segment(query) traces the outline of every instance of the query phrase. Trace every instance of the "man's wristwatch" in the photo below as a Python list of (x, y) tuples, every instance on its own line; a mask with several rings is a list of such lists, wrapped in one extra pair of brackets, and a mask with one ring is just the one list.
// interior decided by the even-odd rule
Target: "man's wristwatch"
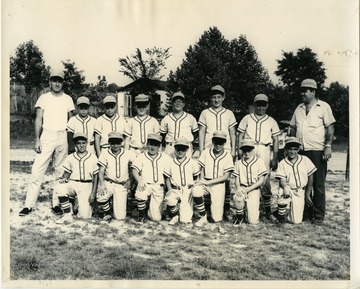
[(323, 145), (326, 147), (330, 147), (331, 149), (331, 145), (329, 144), (327, 144)]

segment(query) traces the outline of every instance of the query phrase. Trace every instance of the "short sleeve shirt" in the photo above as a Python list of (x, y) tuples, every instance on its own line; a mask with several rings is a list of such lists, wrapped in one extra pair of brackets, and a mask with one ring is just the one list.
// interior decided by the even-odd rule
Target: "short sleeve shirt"
[(252, 113), (245, 116), (240, 122), (238, 129), (238, 131), (245, 134), (245, 138), (250, 138), (256, 142), (254, 143), (264, 144), (266, 145), (272, 143), (272, 137), (275, 136), (280, 135), (280, 130), (276, 121), (272, 117), (265, 115), (259, 118), (253, 113)]
[(93, 142), (94, 140), (94, 131), (96, 120), (95, 118), (89, 115), (87, 117), (83, 118), (82, 118), (78, 115), (77, 115), (70, 118), (67, 125), (67, 131), (74, 133), (80, 133), (78, 132), (84, 133), (87, 135), (89, 143)]
[(294, 164), (286, 158), (280, 161), (275, 177), (281, 179), (279, 178), (285, 179), (287, 184), (292, 188), (301, 188), (306, 186), (308, 182), (308, 176), (314, 173), (317, 169), (310, 159), (307, 157), (302, 155), (298, 155), (298, 158)]
[(111, 149), (109, 148), (101, 151), (98, 161), (98, 165), (105, 168), (105, 177), (113, 181), (118, 182), (123, 182), (129, 179), (129, 165), (135, 161), (136, 155), (134, 152), (125, 149), (121, 149), (120, 153), (116, 154), (112, 153)]
[(95, 155), (89, 152), (85, 155), (81, 157), (75, 152), (66, 157), (64, 162), (63, 167), (66, 172), (70, 173), (70, 180), (78, 180), (87, 181), (92, 180), (94, 175), (98, 173), (97, 159)]
[(128, 127), (128, 125), (125, 119), (121, 116), (117, 114), (114, 115), (111, 119), (107, 116), (104, 114), (99, 117), (96, 120), (94, 131), (99, 134), (101, 138), (100, 145), (102, 146), (108, 144), (108, 134), (111, 132), (119, 132), (124, 134), (127, 135)]
[(134, 117), (128, 120), (128, 128), (127, 133), (131, 138), (131, 140), (135, 140), (140, 142), (143, 144), (141, 145), (146, 145), (147, 141), (147, 135), (151, 133), (159, 133), (159, 127), (160, 127), (159, 123), (155, 118), (148, 115), (143, 119), (142, 119), (137, 116)]
[(166, 134), (165, 141), (169, 143), (173, 142), (179, 138), (185, 138), (189, 142), (193, 142), (194, 139), (193, 134), (199, 130), (197, 122), (194, 116), (188, 113), (185, 112), (178, 118), (175, 117), (173, 113), (168, 114), (162, 119), (160, 129), (160, 133)]
[(308, 114), (306, 114), (306, 107), (304, 103), (300, 104), (295, 110), (290, 123), (291, 126), (296, 127), (296, 135), (300, 140), (302, 142), (303, 148), (306, 151), (310, 150), (321, 151), (324, 149), (324, 145), (326, 132), (326, 127), (327, 127), (335, 122), (335, 119), (332, 113), (331, 107), (324, 101), (319, 100), (311, 108)]
[(243, 159), (238, 160), (235, 164), (235, 172), (232, 174), (239, 178), (240, 184), (248, 187), (257, 182), (261, 176), (266, 176), (268, 173), (264, 162), (261, 158), (254, 157), (249, 161), (248, 162)]
[(164, 173), (168, 178), (169, 176), (171, 184), (182, 187), (192, 185), (194, 184), (194, 177), (200, 174), (200, 167), (197, 161), (187, 157), (186, 157), (181, 161), (175, 158), (171, 160), (169, 164), (166, 168)]
[(202, 110), (199, 120), (198, 125), (205, 127), (205, 148), (210, 148), (212, 145), (212, 141), (213, 133), (218, 130), (225, 132), (227, 140), (224, 147), (226, 151), (227, 150), (231, 149), (231, 144), (229, 130), (232, 127), (236, 126), (237, 122), (233, 112), (223, 107), (220, 111), (216, 111), (212, 108)]
[(221, 154), (216, 156), (214, 153), (212, 148), (208, 148), (203, 151), (198, 161), (200, 166), (204, 168), (204, 175), (205, 179), (215, 179), (224, 176), (225, 173), (234, 171), (234, 166), (231, 154), (225, 151)]
[(72, 99), (68, 94), (62, 93), (56, 97), (51, 91), (40, 96), (35, 104), (35, 108), (39, 108), (43, 109), (43, 123), (42, 125), (43, 129), (54, 131), (58, 131), (65, 130), (67, 126), (68, 118), (68, 113), (75, 110), (74, 104)]
[(145, 183), (152, 184), (164, 184), (164, 174), (166, 166), (170, 163), (171, 159), (167, 154), (163, 153), (158, 153), (156, 157), (152, 158), (147, 151), (137, 156), (137, 157), (131, 167), (136, 170), (142, 178)]

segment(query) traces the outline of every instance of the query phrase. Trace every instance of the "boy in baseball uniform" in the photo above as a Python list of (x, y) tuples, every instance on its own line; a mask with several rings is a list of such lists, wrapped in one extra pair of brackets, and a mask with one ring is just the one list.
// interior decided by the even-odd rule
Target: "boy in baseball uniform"
[(140, 94), (135, 97), (135, 107), (137, 112), (136, 116), (128, 120), (128, 128), (126, 132), (129, 136), (129, 140), (126, 144), (126, 149), (129, 149), (139, 154), (143, 152), (147, 145), (147, 135), (151, 133), (159, 133), (160, 126), (158, 121), (153, 117), (149, 116), (149, 96), (144, 94)]
[(180, 92), (175, 92), (171, 98), (172, 108), (172, 112), (164, 117), (161, 122), (160, 129), (160, 133), (165, 140), (166, 144), (165, 151), (169, 156), (174, 157), (175, 155), (174, 145), (176, 140), (179, 138), (184, 138), (188, 141), (189, 145), (189, 149), (187, 151), (187, 156), (192, 159), (193, 150), (192, 143), (197, 136), (199, 128), (196, 120), (194, 116), (184, 111), (185, 102), (185, 98), (184, 94)]
[(233, 160), (231, 154), (223, 149), (227, 139), (226, 133), (221, 131), (214, 131), (212, 141), (214, 147), (205, 149), (200, 156), (198, 161), (201, 167), (200, 176), (200, 180), (194, 184), (193, 195), (195, 206), (201, 217), (195, 224), (197, 226), (201, 226), (207, 223), (207, 219), (204, 201), (204, 195), (210, 195), (211, 202), (210, 211), (212, 218), (215, 222), (221, 222), (223, 218), (225, 194), (225, 182), (229, 177), (234, 168)]
[(107, 95), (103, 100), (103, 102), (105, 113), (96, 119), (94, 131), (94, 139), (95, 149), (97, 157), (99, 157), (102, 149), (105, 148), (109, 148), (110, 146), (108, 142), (108, 136), (110, 132), (119, 132), (123, 134), (126, 142), (126, 139), (128, 128), (126, 120), (123, 117), (116, 113), (116, 98), (111, 95)]
[(175, 142), (174, 146), (175, 150), (175, 158), (172, 159), (166, 168), (164, 173), (167, 192), (165, 200), (166, 202), (172, 218), (169, 223), (171, 225), (177, 224), (179, 220), (183, 223), (191, 223), (193, 212), (193, 205), (192, 190), (195, 180), (200, 173), (200, 168), (198, 163), (187, 155), (190, 145), (187, 139), (183, 138), (178, 138)]
[(234, 174), (236, 178), (235, 181), (235, 193), (233, 197), (236, 213), (233, 224), (238, 225), (242, 224), (244, 220), (244, 211), (246, 208), (248, 222), (255, 225), (259, 222), (259, 218), (260, 210), (259, 212), (260, 200), (260, 188), (264, 183), (268, 172), (263, 160), (254, 155), (254, 151), (255, 145), (253, 140), (249, 139), (245, 139), (240, 146), (241, 154), (242, 155), (240, 160), (236, 161)]
[[(313, 184), (313, 174), (317, 169), (310, 159), (308, 157), (298, 154), (301, 144), (298, 138), (294, 137), (290, 137), (285, 140), (285, 149), (287, 157), (280, 162), (277, 170), (276, 177), (279, 181), (280, 186), (283, 190), (283, 194), (278, 201), (278, 206), (277, 217), (280, 222), (283, 223), (287, 220), (289, 222), (295, 224), (300, 224), (303, 219), (303, 213), (305, 204), (310, 207), (313, 205), (311, 197), (311, 193)], [(290, 199), (291, 200), (289, 213), (286, 218), (286, 209)]]
[(159, 151), (162, 141), (162, 137), (158, 134), (149, 134), (147, 137), (147, 150), (138, 156), (131, 166), (133, 175), (137, 183), (137, 187), (135, 195), (139, 213), (138, 222), (145, 222), (146, 216), (146, 204), (149, 198), (148, 218), (153, 221), (160, 221), (162, 216), (162, 208), (164, 197), (164, 187), (165, 185), (164, 174), (166, 166), (170, 163), (171, 159), (168, 155)]
[[(272, 169), (276, 169), (277, 165), (279, 145), (278, 135), (282, 134), (277, 123), (273, 118), (266, 114), (266, 111), (268, 107), (268, 97), (264, 94), (259, 94), (254, 97), (254, 112), (247, 115), (241, 120), (238, 129), (239, 133), (238, 142), (240, 146), (244, 139), (250, 139), (254, 140), (255, 148), (255, 155), (264, 161), (268, 172), (265, 182), (261, 189), (261, 192), (264, 203), (266, 218), (270, 220), (274, 221), (274, 217), (271, 211), (271, 199), (272, 195), (270, 183), (270, 173)], [(271, 156), (271, 143), (272, 145), (272, 159)], [(241, 154), (240, 150), (239, 154)]]
[(56, 221), (57, 224), (71, 223), (73, 219), (69, 198), (78, 198), (78, 211), (77, 216), (78, 218), (87, 219), (92, 216), (91, 204), (95, 201), (96, 190), (98, 178), (98, 173), (99, 169), (97, 165), (97, 159), (95, 155), (87, 151), (88, 138), (86, 134), (81, 132), (79, 132), (74, 134), (73, 141), (77, 151), (69, 155), (68, 155), (63, 164), (64, 172), (62, 178), (58, 180), (54, 187), (54, 194), (58, 197), (63, 214), (61, 218)]
[(96, 197), (100, 208), (103, 210), (104, 214), (103, 220), (110, 222), (112, 219), (110, 204), (110, 197), (113, 196), (113, 215), (116, 220), (123, 220), (126, 218), (127, 202), (127, 197), (130, 186), (129, 172), (129, 168), (136, 158), (136, 154), (133, 152), (123, 148), (124, 137), (122, 133), (118, 132), (110, 132), (108, 135), (108, 142), (111, 148), (103, 149), (98, 160), (99, 170), (99, 184)]
[(88, 138), (88, 146), (87, 150), (93, 154), (95, 154), (94, 143), (94, 129), (96, 120), (97, 119), (89, 115), (90, 102), (89, 98), (84, 96), (80, 96), (76, 101), (77, 109), (77, 115), (70, 118), (67, 124), (67, 132), (69, 144), (69, 148), (69, 152), (74, 152), (75, 150), (74, 146), (70, 144), (71, 144), (70, 140), (72, 140), (75, 133), (81, 132), (86, 134)]
[[(32, 208), (35, 206), (40, 190), (41, 184), (43, 181), (45, 173), (51, 161), (55, 169), (55, 179), (60, 178), (63, 172), (62, 165), (68, 154), (68, 146), (66, 129), (67, 121), (72, 116), (75, 109), (73, 101), (71, 97), (63, 92), (64, 72), (60, 70), (59, 71), (53, 70), (50, 77), (50, 87), (51, 91), (40, 96), (35, 105), (36, 114), (35, 125), (35, 134), (34, 149), (36, 153), (35, 159), (32, 166), (31, 177), (28, 184), (25, 205), (23, 209), (19, 212), (19, 216), (25, 216), (32, 212)], [(58, 215), (63, 213), (61, 209), (58, 205), (58, 199), (53, 193), (52, 202), (52, 209), (54, 213)]]
[[(203, 149), (212, 147), (212, 139), (214, 131), (223, 131), (226, 135), (227, 142), (226, 142), (224, 147), (225, 151), (229, 152), (234, 161), (236, 154), (236, 127), (237, 123), (233, 112), (223, 107), (223, 102), (225, 99), (225, 90), (221, 85), (216, 85), (211, 88), (210, 97), (211, 107), (202, 111), (198, 121), (199, 129), (199, 150), (200, 154), (205, 150)], [(229, 221), (230, 215), (230, 189), (229, 180), (226, 183), (226, 193), (224, 207), (224, 219)]]

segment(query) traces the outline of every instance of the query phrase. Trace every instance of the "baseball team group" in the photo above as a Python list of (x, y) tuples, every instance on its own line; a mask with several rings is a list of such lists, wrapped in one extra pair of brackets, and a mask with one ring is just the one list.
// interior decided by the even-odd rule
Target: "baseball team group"
[[(171, 112), (160, 121), (149, 115), (149, 95), (140, 94), (135, 97), (136, 116), (127, 120), (117, 113), (117, 99), (110, 94), (102, 100), (104, 114), (96, 118), (89, 115), (90, 101), (85, 95), (77, 98), (75, 107), (72, 98), (63, 92), (64, 71), (52, 71), (50, 78), (50, 92), (41, 95), (36, 102), (35, 136), (34, 149), (36, 153), (27, 190), (25, 205), (18, 215), (27, 217), (35, 207), (46, 171), (51, 161), (55, 169), (52, 199), (52, 212), (59, 216), (54, 221), (59, 224), (67, 224), (77, 219), (90, 219), (94, 213), (94, 208), (101, 213), (101, 218), (105, 221), (133, 218), (142, 223), (148, 220), (157, 222), (163, 219), (165, 211), (170, 225), (174, 225), (179, 222), (200, 227), (209, 222), (218, 223), (226, 221), (238, 226), (244, 223), (255, 225), (259, 222), (262, 207), (267, 220), (277, 224), (289, 223), (298, 224), (307, 218), (314, 225), (323, 225), (326, 204), (325, 195), (325, 183), (328, 161), (331, 157), (335, 121), (330, 105), (316, 97), (317, 83), (312, 79), (306, 79), (299, 83), (303, 102), (296, 107), (290, 122), (289, 136), (285, 139), (284, 158), (278, 163), (280, 129), (276, 121), (266, 113), (269, 103), (268, 96), (260, 93), (254, 97), (254, 111), (243, 117), (238, 124), (232, 111), (223, 107), (225, 89), (219, 85), (212, 86), (209, 98), (210, 107), (202, 111), (198, 120), (184, 110), (186, 98), (182, 92), (176, 92), (171, 97)], [(276, 171), (275, 176), (279, 186), (275, 193), (270, 184), (270, 171)], [(128, 217), (129, 199), (134, 200), (136, 214)], [(194, 140), (198, 140), (199, 157), (194, 158)], [(231, 199), (233, 206), (230, 211)]]

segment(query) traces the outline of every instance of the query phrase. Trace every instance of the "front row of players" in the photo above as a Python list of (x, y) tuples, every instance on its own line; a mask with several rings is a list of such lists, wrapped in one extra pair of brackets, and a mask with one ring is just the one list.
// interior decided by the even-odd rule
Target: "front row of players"
[[(235, 180), (232, 190), (235, 209), (234, 224), (239, 225), (246, 221), (251, 224), (259, 223), (261, 189), (269, 173), (262, 159), (256, 157), (254, 153), (254, 141), (246, 139), (240, 144), (241, 158), (234, 164), (231, 154), (223, 150), (227, 140), (225, 132), (215, 131), (212, 138), (212, 147), (204, 150), (197, 161), (186, 156), (190, 146), (187, 140), (180, 138), (174, 143), (176, 157), (172, 158), (160, 151), (162, 137), (157, 134), (149, 134), (147, 140), (147, 149), (139, 155), (123, 148), (124, 135), (115, 131), (108, 134), (109, 148), (102, 151), (98, 160), (95, 155), (87, 151), (87, 136), (82, 133), (76, 133), (73, 138), (76, 151), (68, 156), (64, 164), (64, 172), (62, 178), (57, 181), (54, 187), (54, 194), (59, 200), (63, 215), (56, 223), (70, 223), (73, 219), (74, 198), (77, 198), (78, 203), (77, 218), (87, 219), (92, 216), (92, 207), (96, 202), (104, 215), (103, 219), (109, 222), (114, 218), (121, 221), (126, 218), (128, 194), (135, 180), (137, 184), (135, 195), (138, 213), (138, 222), (144, 222), (148, 218), (154, 221), (160, 221), (163, 213), (163, 202), (167, 204), (171, 219), (169, 224), (173, 225), (179, 222), (192, 223), (194, 208), (199, 217), (194, 226), (202, 226), (210, 220), (216, 223), (222, 221), (224, 208), (226, 181), (232, 176)], [(311, 191), (315, 166), (307, 157), (298, 154), (301, 144), (296, 137), (289, 137), (285, 142), (286, 157), (280, 162), (276, 174), (282, 194), (278, 197), (277, 204), (278, 208), (274, 213), (274, 223), (290, 222), (296, 224), (301, 223), (305, 204), (311, 206)], [(206, 209), (205, 198), (210, 199), (210, 207)]]

